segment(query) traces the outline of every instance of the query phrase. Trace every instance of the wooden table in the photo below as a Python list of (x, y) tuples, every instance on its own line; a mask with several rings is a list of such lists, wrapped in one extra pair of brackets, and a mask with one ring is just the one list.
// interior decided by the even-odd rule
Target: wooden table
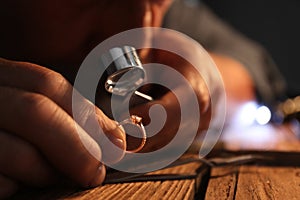
[[(66, 199), (70, 200), (77, 199), (114, 199), (118, 200), (137, 199), (177, 199), (205, 199), (209, 200), (226, 199), (239, 199), (243, 200), (252, 199), (300, 199), (300, 153), (300, 141), (293, 132), (290, 125), (284, 126), (264, 126), (262, 132), (254, 128), (252, 134), (251, 131), (238, 133), (230, 129), (224, 132), (222, 139), (221, 137), (222, 148), (214, 152), (213, 156), (221, 155), (225, 153), (238, 154), (252, 154), (272, 156), (276, 156), (276, 161), (263, 161), (237, 166), (209, 167), (198, 162), (194, 162), (187, 164), (154, 172), (149, 175), (151, 179), (133, 182), (108, 184), (95, 188), (87, 190), (81, 190), (77, 188), (58, 187), (38, 191), (34, 190), (24, 191), (13, 197), (13, 199)], [(187, 175), (177, 179), (175, 175), (174, 180), (160, 180), (158, 176), (167, 174)], [(252, 140), (248, 138), (257, 137)]]
[(277, 166), (242, 166), (238, 167), (225, 167), (213, 169), (211, 175), (206, 193), (206, 200), (225, 199), (239, 199), (243, 200), (252, 199), (284, 199), (295, 200), (300, 199), (300, 168), (293, 166), (283, 166), (285, 167)]
[[(157, 171), (147, 174), (147, 176), (142, 176), (143, 181), (131, 181), (123, 183), (106, 184), (96, 188), (85, 190), (69, 187), (47, 188), (43, 190), (28, 190), (20, 193), (13, 197), (13, 199), (79, 199), (116, 199), (120, 200), (124, 199), (167, 199), (165, 200), (174, 199), (193, 199), (200, 187), (203, 176), (208, 175), (208, 168), (201, 168), (202, 164), (198, 162), (192, 162), (187, 164)], [(169, 177), (168, 180), (161, 181), (161, 175)], [(198, 168), (200, 172), (196, 172)], [(181, 175), (178, 179), (177, 175)], [(148, 181), (144, 178), (147, 177)]]
[(292, 128), (294, 126), (288, 125), (282, 126), (275, 126), (263, 127), (262, 133), (258, 130), (259, 133), (252, 132), (252, 137), (259, 137), (256, 139), (249, 140), (251, 132), (245, 133), (243, 137), (236, 135), (239, 133), (229, 132), (222, 138), (225, 143), (225, 149), (233, 151), (239, 154), (256, 153), (261, 155), (272, 156), (278, 159), (271, 161), (267, 161), (252, 165), (230, 166), (215, 168), (211, 170), (210, 176), (205, 196), (206, 200), (226, 199), (230, 200), (237, 199), (245, 200), (250, 199), (295, 199), (300, 199), (300, 144), (299, 139)]

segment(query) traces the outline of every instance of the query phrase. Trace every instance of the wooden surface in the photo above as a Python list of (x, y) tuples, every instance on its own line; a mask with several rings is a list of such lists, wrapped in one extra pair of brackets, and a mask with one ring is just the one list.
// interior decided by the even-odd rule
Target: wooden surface
[(252, 133), (255, 137), (250, 140), (247, 132), (239, 132), (237, 136), (235, 131), (228, 130), (224, 134), (222, 138), (224, 145), (220, 145), (225, 149), (217, 152), (215, 156), (222, 155), (229, 152), (237, 154), (252, 154), (270, 156), (275, 156), (275, 160), (261, 162), (238, 166), (229, 166), (208, 168), (205, 164), (193, 163), (157, 171), (147, 175), (190, 175), (182, 179), (166, 180), (147, 180), (126, 183), (108, 184), (95, 188), (87, 190), (83, 190), (61, 186), (57, 188), (49, 188), (42, 190), (30, 190), (21, 192), (12, 198), (15, 199), (66, 199), (70, 200), (79, 199), (93, 199), (124, 200), (130, 199), (134, 200), (147, 199), (168, 199), (172, 200), (191, 199), (222, 200), (226, 199), (230, 200), (235, 199), (241, 200), (256, 199), (284, 199), (293, 200), (300, 199), (300, 153), (300, 143), (290, 126), (271, 127), (271, 129), (264, 127), (262, 131), (255, 129), (257, 132)]
[[(151, 181), (136, 182), (132, 183), (113, 184), (109, 184), (90, 190), (83, 192), (78, 193), (68, 197), (67, 199), (104, 199), (102, 200), (111, 199), (121, 200), (138, 199), (167, 199), (165, 200), (174, 199), (182, 199), (186, 200), (193, 199), (195, 195), (196, 188), (199, 184), (196, 178), (190, 178), (182, 180)], [(197, 163), (191, 163), (183, 166), (166, 169), (157, 171), (149, 174), (153, 175), (155, 174), (162, 175), (181, 174), (195, 175), (197, 170), (201, 164)]]
[(251, 165), (231, 166), (212, 168), (205, 196), (205, 200), (246, 200), (250, 199), (259, 200), (275, 200), (279, 199), (298, 200), (300, 199), (300, 143), (291, 126), (287, 125), (288, 126), (272, 127), (263, 127), (262, 131), (255, 129), (258, 132), (253, 132), (252, 137), (258, 137), (250, 139), (249, 140), (251, 132), (239, 133), (239, 137), (235, 131), (229, 132), (223, 137), (225, 144), (225, 149), (237, 152), (237, 154), (244, 154), (255, 153), (264, 156), (277, 158), (271, 161), (263, 161), (259, 163)]
[(206, 199), (209, 200), (225, 199), (230, 200), (236, 199), (240, 200), (255, 199), (277, 199), (300, 200), (300, 167), (279, 167), (275, 166), (271, 167), (263, 166), (242, 166), (240, 167), (233, 167), (217, 168), (213, 169), (206, 193)]
[[(35, 191), (36, 190), (25, 191), (14, 196), (13, 199), (44, 199), (42, 200), (51, 199), (69, 199), (67, 200), (83, 199), (118, 200), (153, 199), (163, 199), (167, 200), (172, 199), (178, 199), (189, 200), (194, 199), (197, 191), (201, 184), (202, 176), (208, 173), (207, 168), (202, 169), (199, 173), (195, 172), (202, 166), (201, 163), (192, 162), (184, 165), (161, 170), (147, 174), (151, 178), (160, 179), (155, 181), (147, 181), (144, 177), (143, 181), (132, 182), (126, 183), (108, 184), (98, 187), (92, 189), (79, 191), (75, 188), (49, 188), (45, 190)], [(175, 180), (168, 180), (160, 181), (162, 175)], [(175, 178), (178, 176), (186, 175), (185, 178)], [(156, 174), (159, 177), (155, 178)]]

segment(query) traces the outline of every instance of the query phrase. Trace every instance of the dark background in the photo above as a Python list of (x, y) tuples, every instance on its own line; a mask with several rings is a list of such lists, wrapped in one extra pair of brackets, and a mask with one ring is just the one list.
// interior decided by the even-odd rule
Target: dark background
[(245, 35), (252, 39), (257, 41), (267, 49), (285, 78), (287, 83), (287, 93), (288, 97), (293, 97), (300, 94), (300, 74), (299, 70), (300, 50), (300, 0), (204, 0), (205, 3), (210, 6), (213, 11), (219, 16)]

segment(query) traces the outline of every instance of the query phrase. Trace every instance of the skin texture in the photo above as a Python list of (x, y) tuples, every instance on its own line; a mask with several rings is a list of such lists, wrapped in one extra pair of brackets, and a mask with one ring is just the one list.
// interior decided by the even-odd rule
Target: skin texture
[[(168, 0), (47, 0), (40, 1), (33, 0), (3, 1), (0, 10), (0, 21), (3, 28), (0, 34), (1, 45), (0, 52), (0, 82), (0, 198), (7, 197), (15, 192), (21, 184), (40, 187), (56, 183), (63, 179), (70, 180), (84, 187), (93, 187), (101, 184), (105, 176), (105, 167), (101, 161), (101, 157), (110, 158), (109, 162), (113, 163), (121, 160), (125, 152), (117, 152), (104, 151), (108, 148), (105, 143), (100, 145), (90, 136), (99, 130), (99, 125), (111, 141), (123, 150), (127, 149), (125, 132), (120, 128), (99, 109), (82, 96), (80, 97), (81, 117), (76, 123), (72, 117), (72, 84), (81, 63), (90, 50), (102, 41), (119, 32), (133, 28), (151, 26), (160, 26), (164, 14), (172, 1)], [(191, 67), (183, 61), (165, 52), (149, 52), (144, 53), (142, 59), (171, 65), (185, 76), (191, 83), (196, 92), (203, 121), (199, 130), (206, 128), (210, 118), (209, 105), (209, 97), (207, 89), (200, 76), (191, 73)], [(132, 108), (132, 113), (143, 117), (147, 124), (148, 116), (147, 108), (156, 103), (162, 104), (170, 115), (166, 121), (166, 125), (159, 135), (150, 139), (144, 151), (155, 150), (165, 145), (173, 136), (177, 129), (172, 125), (177, 122), (178, 105), (171, 93), (167, 91), (157, 95), (156, 101)], [(88, 144), (90, 149), (96, 157), (91, 155), (83, 145), (81, 140)], [(149, 93), (156, 91), (155, 88), (148, 88)], [(180, 85), (174, 85), (174, 88), (180, 90)], [(96, 115), (91, 114), (95, 111)]]

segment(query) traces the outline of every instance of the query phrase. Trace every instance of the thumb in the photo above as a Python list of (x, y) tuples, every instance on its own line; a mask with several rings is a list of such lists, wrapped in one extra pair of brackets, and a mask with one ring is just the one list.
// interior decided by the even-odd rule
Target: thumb
[(101, 133), (100, 131), (100, 137), (95, 140), (100, 144), (100, 145), (102, 152), (102, 161), (106, 164), (112, 164), (119, 161), (120, 160), (124, 157), (126, 148), (126, 135), (123, 129), (119, 126), (117, 122), (112, 120), (105, 115), (99, 108), (96, 108), (95, 110), (98, 123), (100, 126), (103, 132)]
[[(101, 150), (102, 155), (101, 156), (100, 161), (107, 165), (114, 163), (122, 159), (124, 155), (126, 148), (126, 137), (124, 131), (119, 127), (117, 123), (106, 116), (100, 109), (90, 102), (84, 98), (85, 103), (77, 103), (78, 107), (74, 107), (77, 108), (73, 110), (73, 114), (75, 117), (77, 122), (89, 135), (93, 140), (97, 142)], [(90, 144), (84, 144), (86, 148), (89, 148)], [(93, 154), (92, 149), (88, 149), (92, 155)]]

